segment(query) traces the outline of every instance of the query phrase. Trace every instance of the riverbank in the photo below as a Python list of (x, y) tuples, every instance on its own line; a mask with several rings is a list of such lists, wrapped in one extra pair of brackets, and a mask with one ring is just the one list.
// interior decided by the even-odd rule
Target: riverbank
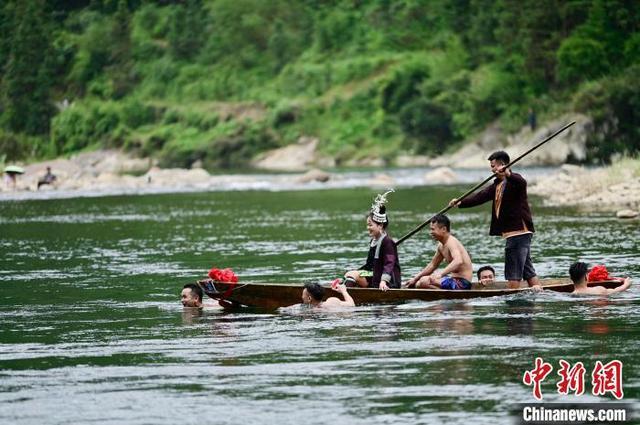
[[(251, 172), (243, 174), (211, 174), (202, 168), (182, 169), (159, 169), (150, 158), (135, 158), (117, 150), (102, 150), (77, 155), (67, 159), (59, 159), (32, 164), (24, 167), (26, 172), (17, 178), (15, 189), (5, 182), (0, 188), (0, 200), (43, 199), (182, 192), (244, 190), (304, 190), (358, 187), (382, 188), (456, 184), (473, 184), (487, 177), (487, 168), (414, 167), (385, 169), (375, 168), (365, 171), (325, 171), (314, 169), (304, 172), (275, 173), (271, 172)], [(608, 167), (591, 168), (569, 165), (551, 168), (528, 167), (524, 173), (530, 183), (530, 193), (543, 197), (545, 205), (558, 206), (577, 206), (585, 210), (606, 211), (630, 210), (636, 213), (640, 208), (640, 159), (625, 158)], [(45, 173), (48, 166), (57, 177), (54, 185), (43, 185), (38, 190), (38, 181)]]
[(529, 188), (529, 193), (543, 197), (545, 205), (558, 206), (576, 206), (586, 210), (607, 211), (617, 211), (621, 217), (636, 217), (640, 208), (640, 159), (624, 158), (607, 167), (589, 168), (580, 166), (564, 165), (556, 172), (541, 178)]
[[(202, 168), (182, 169), (160, 169), (150, 159), (138, 159), (116, 150), (104, 150), (77, 155), (68, 159), (59, 159), (25, 166), (25, 173), (17, 178), (15, 189), (4, 183), (0, 190), (0, 200), (48, 199), (161, 193), (260, 190), (270, 191), (332, 189), (359, 187), (378, 188), (393, 188), (448, 184), (473, 184), (487, 176), (487, 169), (462, 169), (456, 170), (446, 167), (429, 168), (425, 167), (350, 169), (346, 170), (331, 169), (327, 171), (313, 169), (303, 172), (271, 172), (256, 170), (241, 174), (211, 174)], [(46, 173), (46, 167), (50, 167), (57, 178), (54, 185), (43, 185), (38, 190), (38, 180)], [(533, 168), (529, 173), (533, 179), (549, 171), (541, 168)]]

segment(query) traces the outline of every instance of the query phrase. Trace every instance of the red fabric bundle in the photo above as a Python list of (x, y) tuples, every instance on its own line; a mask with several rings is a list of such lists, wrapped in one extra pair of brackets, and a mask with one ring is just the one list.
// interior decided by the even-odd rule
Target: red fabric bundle
[(594, 281), (603, 281), (610, 280), (613, 278), (609, 274), (605, 266), (603, 265), (595, 265), (589, 272), (587, 275), (587, 281), (591, 282)]
[(221, 282), (226, 282), (237, 283), (238, 279), (234, 272), (229, 268), (223, 269), (221, 270), (217, 268), (213, 268), (209, 271), (208, 276), (213, 280)]

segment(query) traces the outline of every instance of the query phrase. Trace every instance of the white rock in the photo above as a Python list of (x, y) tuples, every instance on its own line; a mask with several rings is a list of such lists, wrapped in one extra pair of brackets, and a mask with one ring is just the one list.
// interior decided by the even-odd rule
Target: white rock
[(629, 209), (624, 209), (626, 210), (621, 210), (616, 213), (616, 217), (625, 219), (638, 217), (637, 216), (639, 215), (638, 211), (631, 210)]
[(424, 177), (425, 182), (429, 184), (453, 184), (458, 182), (458, 177), (454, 171), (447, 167), (439, 167), (425, 174)]
[(556, 165), (564, 164), (570, 158), (581, 160), (586, 159), (586, 142), (588, 134), (592, 131), (593, 124), (591, 118), (580, 114), (568, 114), (553, 121), (545, 123), (532, 135), (530, 128), (524, 125), (518, 133), (507, 137), (498, 124), (494, 123), (482, 132), (475, 136), (470, 138), (468, 142), (452, 154), (443, 155), (430, 161), (429, 165), (436, 167), (441, 166), (448, 166), (458, 168), (488, 168), (487, 157), (495, 150), (506, 150), (513, 160), (571, 121), (577, 121), (575, 124), (521, 160), (518, 165), (525, 166)]
[(560, 167), (560, 171), (565, 175), (575, 175), (581, 173), (585, 171), (584, 167), (578, 166), (579, 165), (568, 164), (564, 164)]
[(415, 155), (416, 156), (406, 155), (399, 155), (395, 161), (395, 165), (399, 167), (425, 167), (429, 165), (431, 159), (427, 156)]
[(473, 143), (469, 143), (461, 148), (453, 154), (449, 155), (445, 155), (434, 159), (429, 162), (429, 166), (436, 167), (449, 166), (459, 168), (488, 168), (489, 163), (486, 158), (488, 157), (489, 153), (478, 145)]
[(377, 187), (392, 188), (396, 183), (394, 178), (386, 174), (381, 173), (376, 175), (373, 179), (369, 180), (369, 185), (373, 187)]
[(301, 137), (296, 144), (289, 145), (281, 148), (269, 151), (259, 156), (252, 164), (255, 168), (279, 171), (300, 171), (308, 169), (315, 159), (315, 152), (319, 141), (317, 138), (305, 137)]
[(313, 169), (296, 178), (296, 182), (302, 183), (306, 183), (314, 181), (322, 182), (326, 182), (330, 179), (331, 175), (324, 171), (317, 169)]
[(346, 161), (344, 165), (348, 167), (352, 167), (356, 168), (361, 167), (382, 168), (386, 166), (386, 162), (383, 158), (377, 157), (366, 157), (364, 158), (354, 159)]

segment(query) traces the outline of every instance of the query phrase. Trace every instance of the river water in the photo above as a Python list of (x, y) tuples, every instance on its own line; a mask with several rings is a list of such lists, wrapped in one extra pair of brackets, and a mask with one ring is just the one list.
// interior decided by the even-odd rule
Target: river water
[[(400, 305), (364, 306), (342, 312), (322, 312), (296, 307), (273, 312), (243, 311), (228, 313), (212, 307), (201, 312), (183, 311), (178, 299), (182, 285), (204, 276), (212, 266), (233, 268), (242, 281), (300, 284), (307, 281), (326, 282), (364, 261), (368, 244), (364, 217), (377, 191), (361, 187), (318, 191), (248, 191), (12, 201), (0, 202), (0, 424), (202, 424), (321, 424), (511, 423), (510, 411), (517, 402), (536, 402), (522, 378), (538, 356), (555, 368), (542, 385), (544, 401), (606, 402), (614, 397), (592, 395), (591, 373), (597, 361), (622, 360), (624, 400), (638, 410), (640, 395), (639, 353), (640, 291), (637, 287), (609, 299), (585, 299), (557, 293), (465, 301), (414, 302)], [(564, 277), (571, 262), (580, 259), (594, 264), (604, 262), (612, 274), (640, 280), (638, 221), (619, 221), (608, 214), (586, 213), (571, 209), (546, 208), (534, 197), (533, 204), (537, 231), (533, 244), (533, 259), (540, 276)], [(390, 196), (391, 233), (397, 239), (465, 190), (464, 186), (403, 188)], [(474, 266), (494, 264), (501, 278), (503, 241), (488, 236), (489, 206), (451, 212), (453, 231), (473, 256)], [(421, 269), (433, 255), (434, 243), (422, 232), (400, 246), (404, 278)], [(586, 365), (585, 394), (565, 396), (556, 392), (560, 359)]]

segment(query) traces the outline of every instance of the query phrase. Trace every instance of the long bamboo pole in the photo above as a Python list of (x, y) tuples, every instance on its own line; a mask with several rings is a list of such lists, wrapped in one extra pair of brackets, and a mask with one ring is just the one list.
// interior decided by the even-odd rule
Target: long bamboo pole
[[(509, 168), (518, 162), (532, 152), (551, 140), (570, 127), (575, 124), (575, 120), (560, 129), (518, 157), (507, 164), (504, 168)], [(408, 233), (399, 239), (395, 245), (399, 245), (406, 240), (421, 230), (430, 223), (435, 215), (444, 214), (452, 208), (452, 206), (447, 206), (435, 214)], [(495, 177), (495, 173), (492, 173), (491, 175), (459, 197), (458, 200), (460, 201), (464, 199)]]

